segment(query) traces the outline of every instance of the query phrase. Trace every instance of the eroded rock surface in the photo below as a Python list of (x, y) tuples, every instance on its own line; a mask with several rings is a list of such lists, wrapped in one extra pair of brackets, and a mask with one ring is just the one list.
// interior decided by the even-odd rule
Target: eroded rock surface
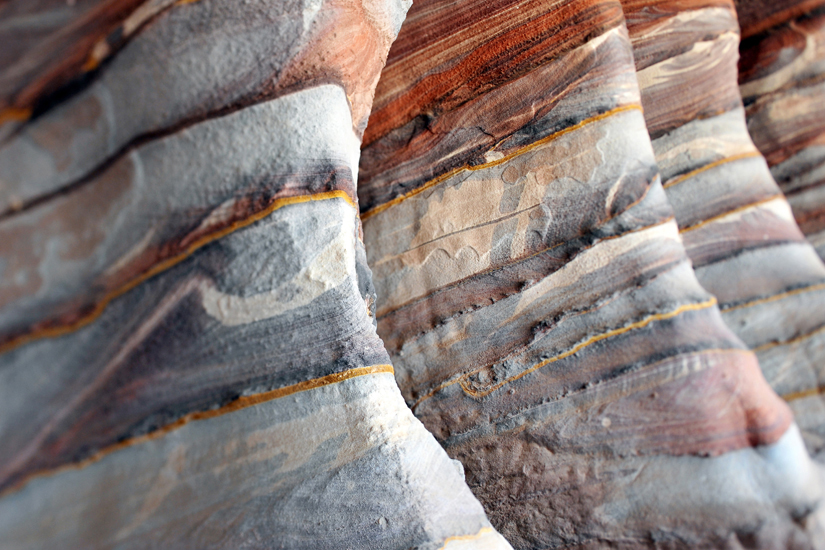
[[(756, 353), (769, 384), (791, 405), (811, 453), (819, 453), (825, 444), (825, 411), (819, 392), (825, 355), (822, 329), (825, 325), (825, 267), (796, 224), (790, 207), (768, 169), (768, 165), (748, 133), (743, 105), (736, 85), (739, 29), (733, 2), (699, 0), (687, 2), (654, 1), (648, 2), (628, 1), (624, 3), (646, 119), (663, 184), (700, 283), (717, 298), (726, 324)], [(790, 127), (779, 130), (789, 137)]]
[[(363, 247), (355, 186), (360, 142), (377, 77), (409, 4), (405, 2), (244, 2), (207, 0), (166, 6), (131, 35), (75, 94), (14, 130), (0, 145), (0, 174), (6, 199), (19, 204), (0, 219), (3, 278), (0, 287), (0, 545), (4, 548), (467, 548), (509, 549), (509, 544), (494, 531), (458, 468), (406, 406), (395, 382), (389, 357), (375, 331), (375, 295)], [(130, 17), (158, 5), (152, 1), (142, 4)]]
[[(381, 76), (362, 152), (359, 192), (368, 261), (373, 270), (378, 297), (378, 329), (391, 355), (405, 400), (452, 455), (463, 462), (470, 486), (484, 504), (495, 526), (518, 548), (587, 547), (723, 547), (737, 544), (811, 547), (817, 539), (815, 512), (822, 498), (822, 473), (807, 455), (789, 409), (764, 380), (756, 357), (725, 324), (716, 298), (698, 283), (666, 193), (649, 136), (670, 136), (684, 123), (739, 106), (740, 128), (747, 135), (736, 84), (736, 33), (717, 43), (688, 46), (711, 53), (705, 79), (713, 80), (717, 72), (730, 76), (709, 105), (699, 99), (677, 119), (667, 110), (682, 101), (650, 72), (638, 75), (660, 84), (661, 102), (648, 109), (639, 91), (631, 41), (617, 2), (468, 2), (447, 5), (423, 0), (414, 3)], [(732, 471), (765, 480), (758, 490), (733, 480)], [(723, 191), (706, 206), (724, 212), (731, 195)], [(736, 21), (730, 6), (717, 25)], [(669, 52), (652, 54), (666, 62)]]

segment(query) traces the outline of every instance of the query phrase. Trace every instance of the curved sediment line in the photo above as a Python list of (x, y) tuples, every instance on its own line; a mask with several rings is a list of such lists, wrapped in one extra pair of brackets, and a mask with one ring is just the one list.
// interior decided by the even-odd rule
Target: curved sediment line
[(716, 297), (712, 297), (705, 302), (686, 304), (670, 312), (651, 315), (641, 320), (620, 328), (611, 330), (591, 337), (568, 350), (557, 355), (544, 360), (530, 368), (500, 382), (483, 391), (476, 391), (469, 387), (465, 381), (470, 374), (465, 375), (459, 380), (462, 390), (471, 397), (478, 398), (486, 396), (507, 384), (515, 381), (549, 364), (566, 358), (598, 342), (636, 329), (643, 328), (653, 322), (673, 318), (685, 312), (703, 310), (717, 305)]
[[(652, 186), (658, 180), (658, 173), (643, 194), (637, 200), (630, 204), (621, 212), (606, 219), (586, 232), (575, 235), (569, 239), (519, 258), (514, 258), (507, 263), (486, 268), (478, 272), (433, 290), (428, 294), (411, 299), (375, 317), (379, 321), (395, 313), (418, 303), (431, 299), (438, 294), (460, 286), (467, 281), (506, 269), (526, 262), (541, 255), (546, 254), (566, 245), (575, 240), (597, 232), (614, 219), (623, 215), (640, 203), (646, 198)], [(604, 242), (624, 237), (631, 234), (636, 233), (664, 225), (675, 220), (675, 216), (670, 216), (654, 224), (637, 228), (618, 234), (600, 238), (594, 243), (576, 250), (574, 257), (587, 251)]]
[(183, 251), (156, 264), (148, 270), (108, 293), (98, 301), (92, 310), (78, 319), (68, 323), (49, 326), (13, 337), (0, 345), (0, 354), (38, 339), (59, 337), (76, 331), (90, 324), (102, 314), (110, 302), (128, 292), (147, 280), (171, 268), (186, 259), (199, 249), (213, 242), (266, 217), (282, 207), (307, 202), (335, 199), (342, 199), (357, 210), (357, 205), (345, 191), (335, 190), (311, 195), (300, 195), (278, 199), (263, 210), (244, 219), (234, 222), (228, 226), (198, 239), (191, 244)]
[[(631, 104), (614, 108), (601, 114), (585, 119), (574, 125), (553, 133), (524, 147), (495, 160), (481, 164), (471, 166), (467, 164), (449, 171), (427, 182), (421, 186), (373, 208), (361, 214), (362, 222), (402, 202), (411, 197), (415, 196), (463, 171), (475, 171), (499, 165), (528, 152), (540, 146), (551, 142), (560, 137), (583, 127), (591, 123), (602, 120), (619, 113), (634, 110), (643, 111), (642, 104)], [(494, 151), (496, 147), (508, 138), (504, 138), (489, 150)]]
[[(105, 34), (99, 37), (87, 51), (84, 62), (72, 70), (69, 77), (62, 81), (52, 82), (57, 86), (50, 92), (42, 93), (43, 89), (49, 90), (49, 78), (45, 76), (45, 89), (42, 85), (44, 81), (36, 77), (23, 84), (23, 91), (40, 80), (41, 92), (28, 102), (29, 107), (11, 107), (0, 111), (0, 125), (10, 121), (28, 122), (44, 98), (48, 103), (50, 95), (72, 85), (74, 81), (98, 69), (103, 62), (111, 59), (136, 38), (145, 27), (177, 6), (193, 3), (201, 0), (167, 0), (155, 6), (149, 5), (157, 2), (146, 0), (126, 14)], [(84, 88), (96, 81), (99, 75), (93, 75), (91, 79), (84, 84)], [(70, 99), (66, 97), (50, 106), (51, 108)], [(94, 22), (96, 17), (93, 13), (85, 23)], [(117, 36), (114, 46), (109, 41), (113, 36)], [(13, 130), (16, 134), (25, 124)], [(72, 24), (82, 23), (82, 20), (74, 20)]]
[(449, 537), (444, 540), (444, 544), (438, 550), (446, 550), (449, 544), (452, 542), (475, 540), (479, 539), (487, 535), (495, 533), (494, 529), (490, 527), (482, 527), (476, 534), (466, 535), (458, 535)]
[(178, 429), (191, 422), (213, 418), (271, 401), (294, 394), (334, 384), (365, 375), (380, 374), (395, 374), (392, 365), (384, 364), (356, 368), (297, 383), (292, 385), (261, 393), (247, 396), (242, 396), (218, 409), (192, 412), (167, 425), (161, 427), (147, 434), (127, 439), (100, 449), (91, 456), (75, 463), (70, 463), (51, 469), (34, 472), (0, 493), (0, 498), (19, 490), (34, 478), (57, 474), (70, 469), (81, 469), (104, 458), (108, 455), (122, 449), (156, 439)]
[[(203, 123), (229, 116), (254, 106), (274, 101), (287, 96), (324, 85), (323, 81), (304, 88), (284, 90), (263, 99), (251, 97), (255, 94), (249, 94), (232, 103), (211, 110), (203, 114), (184, 116), (173, 123), (161, 128), (137, 133), (129, 139), (118, 149), (103, 158), (82, 175), (51, 190), (5, 208), (0, 204), (0, 222), (50, 202), (58, 197), (68, 195), (86, 186), (130, 153), (139, 150), (147, 144), (167, 138)], [(328, 84), (340, 87), (346, 93), (345, 89), (338, 82), (329, 82)]]
[[(703, 356), (740, 355), (753, 358), (753, 352), (747, 349), (737, 348), (711, 348), (707, 349), (682, 352), (632, 369), (630, 372), (647, 371), (655, 375), (655, 371), (663, 365), (674, 361), (691, 359)], [(519, 411), (515, 416), (523, 416), (535, 408), (569, 399), (574, 399), (591, 391), (594, 388), (589, 387), (581, 389), (569, 391), (560, 396), (551, 398), (536, 406), (532, 406)], [(615, 383), (629, 372), (625, 371), (617, 375), (613, 375), (597, 380), (593, 386)], [(644, 385), (650, 390), (663, 383), (669, 383), (669, 379), (655, 378), (652, 385)], [(505, 415), (490, 420), (492, 425), (508, 419)], [(638, 386), (630, 386), (628, 393), (634, 393), (639, 390)], [(599, 399), (597, 403), (606, 403), (605, 399)], [(697, 370), (690, 370), (691, 375)]]
[(780, 194), (772, 195), (768, 197), (730, 210), (706, 219), (689, 226), (679, 229), (680, 233), (686, 233), (715, 222), (724, 218), (756, 207), (769, 202), (777, 200), (784, 199), (784, 195)]
[(787, 340), (770, 342), (759, 346), (753, 349), (754, 352), (758, 352), (763, 351), (777, 347), (796, 344), (821, 333), (825, 332), (825, 325), (815, 328), (814, 330)]
[(800, 294), (825, 289), (825, 283), (819, 283), (783, 292), (767, 297), (761, 298), (735, 305), (729, 306), (720, 306), (721, 312), (726, 312), (741, 309), (775, 301)]
[(598, 342), (636, 329), (643, 328), (656, 321), (667, 320), (689, 311), (697, 311), (707, 309), (717, 305), (716, 297), (712, 297), (704, 302), (685, 304), (669, 312), (650, 315), (641, 320), (619, 328), (610, 330), (591, 337), (564, 352), (558, 354), (542, 361), (532, 367), (502, 381), (483, 391), (475, 391), (467, 385), (466, 379), (482, 369), (477, 369), (454, 379), (441, 384), (418, 399), (411, 407), (413, 411), (423, 402), (445, 388), (458, 383), (466, 394), (474, 398), (481, 398), (486, 396), (506, 385), (542, 368), (547, 365), (571, 356), (585, 348)]
[(793, 401), (809, 397), (825, 394), (825, 386), (819, 386), (811, 389), (785, 394), (780, 396), (783, 400), (789, 403)]
[(701, 173), (706, 171), (728, 163), (751, 158), (762, 157), (761, 153), (758, 151), (750, 151), (752, 152), (743, 153), (724, 158), (710, 163), (681, 175), (675, 177), (662, 185), (666, 189), (676, 185)]
[[(577, 256), (586, 252), (607, 241), (623, 238), (634, 233), (639, 233), (649, 230), (660, 228), (674, 221), (674, 217), (670, 217), (661, 222), (641, 227), (625, 233), (604, 238), (578, 252)], [(608, 299), (600, 301), (591, 307), (574, 311), (565, 316), (563, 320), (566, 320), (595, 312), (612, 303), (618, 298), (618, 294), (629, 289), (624, 287)], [(660, 276), (689, 261), (687, 256), (683, 256), (661, 272), (645, 278), (645, 285)], [(439, 385), (424, 395), (429, 397), (441, 389), (455, 383), (455, 378)], [(412, 342), (432, 333), (436, 329), (434, 327), (417, 334), (406, 342)], [(503, 360), (527, 350), (524, 346), (520, 346), (517, 350), (510, 353), (500, 359)], [(471, 375), (480, 371), (483, 367), (469, 372), (458, 374), (458, 378)], [(527, 261), (536, 256), (547, 252), (553, 248), (531, 255), (522, 261)], [(414, 409), (425, 398), (421, 398), (410, 407)], [(542, 281), (554, 275), (555, 271), (543, 277)], [(521, 294), (525, 288), (509, 296)], [(521, 263), (521, 261), (503, 267), (509, 267)], [(495, 268), (499, 270), (504, 268)]]

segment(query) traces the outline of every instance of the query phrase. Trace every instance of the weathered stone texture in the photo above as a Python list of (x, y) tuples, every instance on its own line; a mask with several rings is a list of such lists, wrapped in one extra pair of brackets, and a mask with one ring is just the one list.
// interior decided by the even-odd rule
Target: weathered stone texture
[[(634, 67), (630, 38), (614, 3), (530, 2), (440, 4), (416, 1), (391, 52), (379, 85), (362, 152), (359, 191), (368, 261), (373, 268), (378, 296), (378, 328), (396, 367), (396, 376), (409, 405), (452, 455), (464, 463), (468, 481), (496, 526), (517, 548), (579, 547), (675, 547), (722, 546), (740, 537), (770, 549), (773, 544), (812, 545), (817, 531), (799, 526), (822, 497), (821, 473), (806, 455), (788, 409), (764, 381), (756, 357), (724, 324), (716, 299), (697, 282), (660, 178), (650, 135), (666, 140), (690, 122), (740, 107), (735, 71), (738, 36), (727, 28), (736, 22), (731, 5), (717, 7), (721, 40), (706, 45), (702, 20), (678, 29), (694, 42), (675, 56), (659, 51), (671, 43), (648, 44), (647, 68)], [(764, 485), (783, 488), (756, 498), (743, 484), (713, 494), (714, 481), (730, 468), (760, 475), (766, 465), (776, 475)], [(717, 188), (694, 224), (742, 205), (739, 194), (761, 191)], [(480, 70), (473, 64), (488, 59), (487, 74), (500, 62), (502, 70), (486, 90), (476, 84)], [(708, 263), (735, 245), (724, 241), (700, 243)], [(544, 35), (548, 17), (566, 21), (579, 33)], [(805, 242), (791, 222), (779, 226), (777, 238)], [(677, 75), (698, 71), (695, 88), (681, 92)], [(657, 99), (647, 108), (634, 71)], [(524, 70), (503, 71), (516, 58), (525, 60)], [(771, 199), (779, 193), (762, 163)], [(553, 52), (539, 61), (520, 52)], [(807, 491), (786, 492), (798, 479)], [(736, 513), (712, 512), (732, 505)], [(796, 464), (784, 471), (779, 462)]]
[[(13, 129), (0, 144), (0, 194), (10, 207), (0, 218), (2, 277), (0, 297), (0, 543), (3, 548), (336, 548), (508, 549), (510, 545), (494, 531), (460, 470), (407, 408), (394, 381), (389, 357), (375, 331), (375, 295), (361, 237), (356, 188), (360, 140), (381, 66), (409, 5), (404, 2), (231, 2), (206, 0), (165, 5), (149, 0), (121, 21), (143, 18), (87, 77), (62, 101)], [(45, 68), (15, 77), (21, 91), (58, 85)], [(10, 24), (22, 24), (26, 9), (4, 5)], [(75, 15), (80, 19), (96, 12), (84, 4)]]

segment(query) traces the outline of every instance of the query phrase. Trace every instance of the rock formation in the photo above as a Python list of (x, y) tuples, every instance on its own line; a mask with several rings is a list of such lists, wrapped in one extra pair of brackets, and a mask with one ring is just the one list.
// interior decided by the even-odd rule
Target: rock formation
[(18, 206), (0, 221), (3, 261), (0, 376), (0, 545), (4, 548), (467, 548), (510, 548), (493, 529), (453, 463), (405, 405), (392, 376), (393, 369), (374, 328), (374, 296), (360, 236), (355, 183), (360, 143), (377, 77), (409, 4), (397, 0), (360, 5), (345, 2), (295, 3), (207, 0), (170, 6), (139, 31), (71, 97), (11, 131), (0, 152), (3, 192)]
[(825, 256), (825, 200), (821, 186), (825, 180), (825, 123), (822, 113), (825, 96), (825, 4), (820, 0), (804, 2), (792, 1), (772, 4), (749, 0), (737, 2), (742, 30), (741, 59), (739, 65), (740, 90), (745, 103), (749, 130), (756, 145), (765, 157), (777, 182), (788, 199), (798, 224), (821, 256)]
[[(800, 231), (816, 233), (820, 132), (825, 116), (815, 116), (822, 64), (818, 3), (741, 2), (744, 55), (737, 71), (737, 13), (730, 0), (414, 0), (301, 0), (0, 0), (0, 94), (0, 548), (394, 548), (447, 549), (646, 548), (822, 548), (825, 543), (825, 469), (808, 456), (825, 448), (825, 412), (820, 395), (825, 267)], [(790, 197), (793, 214), (767, 166)]]
[[(825, 118), (822, 113), (825, 102), (825, 4), (821, 2), (791, 2), (768, 5), (758, 2), (739, 2), (736, 7), (740, 10), (743, 37), (739, 67), (740, 90), (745, 103), (749, 130), (757, 147), (764, 155), (776, 180), (787, 197), (797, 222), (821, 257), (825, 257), (825, 187)], [(825, 416), (822, 394), (825, 381), (822, 356), (825, 351), (822, 323), (793, 339), (789, 344), (807, 356), (819, 359), (806, 364), (808, 383), (793, 389), (794, 407), (799, 417), (806, 416), (817, 429), (809, 430), (808, 442), (813, 451), (821, 455), (825, 443), (823, 439)], [(801, 308), (799, 304), (792, 304), (793, 309)]]
[(624, 5), (647, 124), (666, 193), (674, 211), (687, 252), (702, 286), (718, 298), (725, 323), (757, 354), (762, 370), (772, 387), (790, 403), (811, 452), (817, 453), (825, 447), (825, 410), (817, 389), (823, 382), (825, 359), (825, 267), (796, 225), (790, 207), (769, 172), (767, 164), (749, 136), (737, 85), (738, 27), (734, 3), (714, 0), (674, 1), (626, 1)]
[[(715, 93), (713, 105), (689, 105), (654, 86), (640, 97), (630, 42), (619, 3), (570, 1), (555, 4), (521, 1), (443, 3), (418, 0), (411, 9), (380, 79), (362, 152), (359, 191), (368, 261), (375, 276), (379, 332), (391, 355), (405, 400), (453, 456), (463, 462), (471, 488), (485, 505), (493, 523), (516, 548), (631, 546), (695, 547), (740, 544), (767, 547), (813, 544), (817, 535), (811, 513), (822, 497), (821, 472), (809, 461), (788, 410), (763, 380), (756, 357), (724, 324), (716, 299), (697, 282), (665, 194), (649, 136), (672, 136), (685, 123), (736, 105), (736, 33), (710, 59), (721, 66), (728, 95)], [(739, 194), (724, 189), (686, 224), (676, 203), (676, 219), (688, 227), (743, 204)], [(652, 13), (671, 25), (684, 19), (681, 8), (639, 7), (639, 14)], [(727, 240), (721, 232), (721, 245), (702, 251), (706, 256), (744, 249), (743, 239)], [(655, 63), (672, 57), (669, 40), (657, 40), (648, 48)], [(663, 170), (686, 172), (686, 159), (704, 160), (685, 148)], [(695, 41), (709, 34), (701, 27), (685, 40)], [(719, 24), (736, 23), (729, 6)], [(753, 476), (765, 481), (757, 488), (745, 480)], [(791, 221), (787, 230), (805, 242)], [(650, 109), (643, 101), (660, 94)], [(746, 132), (740, 106), (739, 129)]]

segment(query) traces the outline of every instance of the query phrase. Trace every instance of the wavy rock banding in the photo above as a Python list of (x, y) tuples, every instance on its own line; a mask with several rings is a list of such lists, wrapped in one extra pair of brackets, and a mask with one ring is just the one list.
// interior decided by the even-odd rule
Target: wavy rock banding
[(380, 548), (393, 549), (704, 548), (819, 549), (825, 540), (825, 471), (807, 452), (822, 454), (825, 426), (820, 377), (825, 267), (808, 241), (817, 242), (822, 0), (740, 1), (720, 0), (417, 0), (411, 10), (408, 0), (0, 0), (0, 91), (0, 548)]
[[(404, 398), (452, 456), (463, 462), (469, 483), (497, 527), (516, 548), (589, 547), (721, 546), (733, 540), (814, 541), (817, 534), (802, 526), (821, 498), (821, 474), (807, 456), (788, 409), (763, 380), (756, 357), (724, 324), (716, 299), (697, 282), (661, 182), (648, 131), (665, 135), (677, 126), (664, 111), (646, 127), (629, 38), (617, 2), (470, 2), (447, 6), (422, 0), (412, 6), (382, 74), (362, 150), (359, 192), (367, 254), (378, 294), (378, 330), (392, 358)], [(783, 488), (758, 496), (732, 485), (715, 501), (712, 481), (739, 467), (758, 476), (764, 467), (777, 469), (767, 486)], [(712, 107), (698, 106), (685, 117), (702, 116), (739, 101), (735, 79)], [(705, 69), (735, 71), (735, 57)], [(736, 35), (719, 47), (736, 55)], [(715, 513), (735, 501), (736, 514)], [(785, 470), (778, 464), (787, 459), (797, 465)], [(644, 475), (646, 468), (669, 476)]]
[[(821, 1), (783, 3), (773, 8), (772, 17), (766, 21), (757, 15), (762, 8), (759, 2), (737, 2), (737, 8), (743, 14), (741, 18), (743, 40), (740, 49), (739, 77), (740, 91), (745, 102), (748, 128), (756, 145), (768, 162), (773, 176), (786, 196), (799, 227), (821, 257), (825, 258), (825, 227), (823, 223), (825, 170), (825, 122), (822, 115), (822, 106), (825, 101), (825, 6)], [(808, 373), (808, 383), (800, 387), (788, 388), (799, 416), (809, 416), (812, 427), (807, 432), (810, 447), (820, 455), (825, 445), (822, 427), (825, 422), (822, 397), (824, 387), (822, 369), (822, 326), (810, 326), (807, 332), (791, 336), (786, 347), (793, 347)], [(763, 354), (776, 359), (776, 365), (784, 357), (783, 348), (767, 343)], [(800, 296), (786, 307), (794, 315), (806, 297)]]
[[(214, 548), (237, 547), (324, 548), (511, 548), (492, 528), (457, 466), (411, 413), (399, 393), (388, 356), (374, 329), (375, 297), (363, 247), (355, 184), (361, 134), (380, 68), (409, 4), (402, 2), (285, 4), (267, 1), (243, 3), (204, 0), (170, 6), (133, 33), (80, 91), (17, 129), (1, 146), (0, 178), (24, 206), (0, 219), (4, 268), (0, 329), (0, 541), (13, 548)], [(336, 34), (359, 36), (358, 49), (343, 51)]]
[(747, 130), (742, 102), (736, 85), (739, 33), (734, 3), (704, 0), (691, 2), (624, 2), (646, 120), (664, 187), (679, 225), (684, 244), (702, 286), (718, 298), (725, 322), (755, 352), (768, 382), (791, 404), (811, 452), (818, 453), (825, 443), (825, 419), (817, 389), (822, 385), (819, 365), (825, 361), (825, 351), (820, 342), (825, 319), (825, 268), (796, 225), (790, 208)]

